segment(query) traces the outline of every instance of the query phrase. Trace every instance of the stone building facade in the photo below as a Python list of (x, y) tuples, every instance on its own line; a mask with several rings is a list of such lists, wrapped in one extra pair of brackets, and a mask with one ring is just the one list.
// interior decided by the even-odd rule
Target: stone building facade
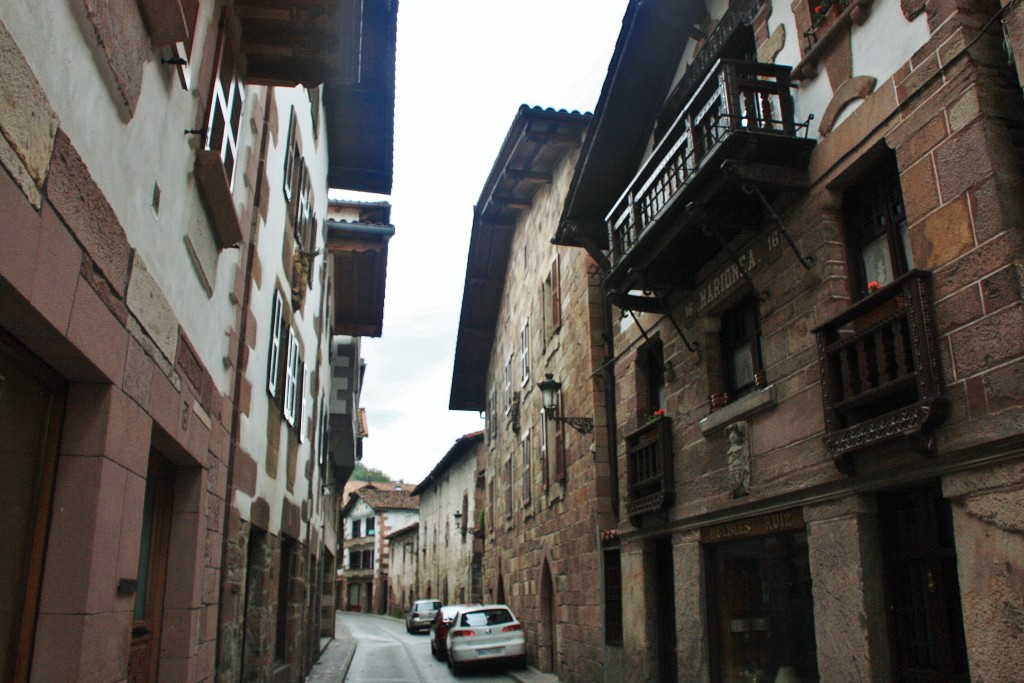
[(419, 522), (415, 522), (388, 535), (389, 552), (388, 603), (388, 614), (401, 618), (420, 594), (419, 589)]
[[(624, 313), (614, 338), (620, 522), (602, 543), (621, 558), (619, 568), (605, 567), (604, 590), (620, 594), (624, 681), (784, 681), (1013, 680), (1019, 677), (1020, 612), (1024, 609), (1024, 393), (1024, 278), (1024, 197), (1021, 81), (1008, 62), (999, 26), (1020, 27), (1021, 10), (1011, 3), (863, 0), (847, 2), (629, 2), (606, 82), (565, 203), (555, 243), (579, 247), (599, 263), (606, 296)], [(1010, 31), (1006, 43), (1020, 65), (1020, 32)]]
[[(0, 676), (6, 681), (300, 680), (319, 651), (321, 586), (333, 587), (334, 496), (322, 488), (338, 478), (325, 463), (321, 411), (330, 383), (327, 342), (335, 315), (350, 313), (358, 288), (341, 298), (325, 296), (345, 260), (324, 255), (327, 187), (389, 192), (391, 171), (395, 2), (362, 3), (361, 15), (345, 0), (319, 3), (331, 23), (292, 11), (261, 20), (259, 3), (242, 0), (107, 3), (43, 1), (0, 5), (0, 335), (0, 456), (9, 486), (0, 508), (6, 552), (0, 571)], [(352, 98), (353, 85), (376, 93), (372, 131), (351, 124), (366, 103)], [(294, 46), (276, 43), (284, 35), (335, 47), (298, 60)]]
[[(478, 603), (483, 601), (483, 532), (486, 514), (478, 505), (477, 490), (484, 488), (484, 478), (478, 468), (484, 437), (483, 431), (461, 436), (413, 492), (420, 500), (419, 547), (423, 549), (417, 597), (440, 599), (444, 604)], [(407, 602), (392, 584), (393, 604), (400, 605)]]
[[(484, 521), (484, 600), (507, 603), (525, 625), (529, 663), (566, 681), (592, 681), (604, 678), (599, 533), (614, 529), (614, 467), (605, 411), (607, 346), (602, 342), (607, 311), (595, 278), (595, 262), (583, 251), (550, 245), (590, 115), (523, 107), (517, 113), (475, 207), (450, 400), (451, 409), (486, 411), (486, 426), (478, 467), (483, 472), (481, 515)], [(549, 372), (564, 385), (557, 417), (590, 417), (592, 430), (584, 434), (544, 413), (538, 384)], [(434, 543), (432, 530), (420, 543)]]
[(340, 575), (340, 609), (377, 614), (389, 613), (389, 569), (391, 553), (389, 538), (391, 534), (418, 521), (419, 498), (410, 494), (413, 486), (397, 482), (371, 482), (352, 493), (340, 513), (342, 537), (342, 561), (339, 565)]

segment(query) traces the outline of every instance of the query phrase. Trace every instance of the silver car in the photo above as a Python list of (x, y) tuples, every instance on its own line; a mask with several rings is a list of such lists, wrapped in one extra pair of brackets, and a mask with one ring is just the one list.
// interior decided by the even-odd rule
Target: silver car
[(442, 606), (441, 601), (434, 599), (422, 599), (414, 601), (407, 611), (405, 620), (407, 632), (411, 633), (423, 630), (429, 630), (430, 625), (434, 618), (436, 613)]
[(475, 607), (467, 607), (458, 613), (447, 635), (447, 659), (454, 675), (459, 676), (469, 664), (489, 662), (510, 663), (519, 669), (526, 666), (525, 634), (522, 625), (507, 605), (492, 604)]

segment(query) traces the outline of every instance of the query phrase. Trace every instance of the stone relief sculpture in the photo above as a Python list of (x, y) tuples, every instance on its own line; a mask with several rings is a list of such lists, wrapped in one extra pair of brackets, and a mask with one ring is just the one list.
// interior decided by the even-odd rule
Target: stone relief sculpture
[(734, 499), (750, 494), (751, 482), (749, 424), (743, 420), (729, 424), (726, 428), (727, 442), (727, 462), (729, 481)]

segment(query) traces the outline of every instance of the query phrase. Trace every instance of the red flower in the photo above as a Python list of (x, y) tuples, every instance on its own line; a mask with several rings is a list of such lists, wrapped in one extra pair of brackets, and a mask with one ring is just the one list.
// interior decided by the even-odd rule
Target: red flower
[(873, 280), (868, 283), (867, 288), (869, 293), (875, 292), (881, 289), (881, 284), (877, 281)]
[(824, 13), (825, 9), (822, 5), (819, 5), (814, 8), (815, 13), (821, 14)]
[(659, 417), (664, 415), (665, 413), (664, 409), (659, 409), (655, 411), (654, 410), (653, 416), (655, 417)]

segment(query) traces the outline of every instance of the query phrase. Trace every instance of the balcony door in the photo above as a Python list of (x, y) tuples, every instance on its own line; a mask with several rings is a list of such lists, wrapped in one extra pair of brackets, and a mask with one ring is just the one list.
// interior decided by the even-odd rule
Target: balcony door
[(898, 683), (968, 683), (969, 677), (950, 504), (942, 496), (938, 482), (931, 485), (884, 496), (879, 501), (879, 515), (885, 572), (890, 642), (893, 664), (893, 682)]

